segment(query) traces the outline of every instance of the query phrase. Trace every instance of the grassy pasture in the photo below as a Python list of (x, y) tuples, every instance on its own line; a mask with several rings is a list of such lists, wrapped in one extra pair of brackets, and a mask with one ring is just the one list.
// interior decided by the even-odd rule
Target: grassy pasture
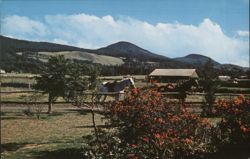
[[(16, 74), (12, 73), (10, 74), (5, 74), (2, 76), (1, 77), (1, 83), (12, 83), (10, 82), (17, 83), (22, 83), (29, 84), (27, 83), (33, 84), (36, 82), (35, 81), (34, 77), (38, 75), (30, 74)], [(1, 100), (4, 101), (13, 101), (20, 102), (24, 101), (23, 96), (30, 96), (33, 94), (31, 93), (17, 93), (15, 94), (1, 94)], [(147, 83), (145, 79), (146, 76), (144, 75), (133, 75), (135, 82), (136, 86), (139, 87), (143, 87), (147, 85)], [(32, 91), (32, 88), (16, 87), (1, 87), (1, 91), (3, 92), (20, 91)], [(110, 81), (119, 80), (123, 79), (124, 76), (101, 76), (103, 77), (99, 77), (101, 81)], [(186, 101), (191, 102), (204, 102), (204, 97), (200, 96), (191, 96), (189, 95), (186, 100)], [(223, 87), (223, 89), (230, 89), (234, 91), (237, 90), (241, 90), (243, 91), (250, 90), (249, 88), (237, 88)], [(42, 98), (38, 101), (43, 102), (47, 102), (47, 96), (46, 94), (42, 96)], [(65, 100), (59, 97), (57, 101), (61, 102), (65, 102)], [(112, 100), (113, 99), (112, 97), (108, 98), (108, 99)], [(218, 97), (218, 99), (220, 98), (224, 98), (224, 97)], [(226, 97), (225, 98), (229, 98), (230, 97)]]
[[(82, 137), (92, 134), (93, 128), (90, 126), (92, 125), (91, 118), (91, 114), (86, 111), (80, 111), (69, 105), (56, 105), (53, 115), (42, 114), (42, 119), (39, 120), (35, 117), (31, 117), (24, 115), (23, 111), (23, 107), (15, 105), (2, 105), (1, 116), (1, 158), (8, 159), (42, 159), (59, 158), (63, 159), (70, 158), (74, 158), (76, 159), (81, 158), (81, 151), (82, 143), (84, 142)], [(102, 115), (96, 113), (96, 119), (97, 125), (104, 125), (104, 120), (102, 120)]]
[[(27, 104), (1, 104), (1, 157), (5, 159), (50, 159), (54, 158), (67, 159), (72, 158), (77, 159), (82, 157), (81, 151), (84, 141), (82, 137), (92, 134), (93, 130), (91, 120), (91, 114), (87, 111), (80, 111), (69, 104), (55, 104), (53, 108), (54, 112), (52, 115), (45, 114), (48, 106), (44, 104), (42, 108), (43, 112), (40, 120), (36, 119), (36, 116), (28, 116), (23, 113), (28, 108)], [(13, 74), (0, 79), (3, 82), (26, 82), (35, 75), (27, 75)], [(1, 101), (25, 101), (23, 97), (32, 95), (32, 93), (18, 93), (16, 94), (1, 94)], [(233, 158), (241, 155), (241, 151), (238, 152), (239, 148), (235, 151), (232, 149), (227, 150), (227, 153), (218, 154), (217, 156), (213, 156), (212, 158), (227, 158), (229, 153)], [(136, 87), (141, 87), (147, 85), (144, 74), (135, 76)], [(186, 101), (189, 102), (204, 102), (204, 97), (197, 95), (188, 95)], [(33, 90), (27, 88), (5, 87), (1, 87), (1, 91), (18, 91)], [(108, 76), (104, 77), (100, 77), (101, 80), (106, 81), (120, 80), (124, 76)], [(97, 125), (104, 125), (105, 120), (102, 120), (102, 115), (96, 114)], [(47, 102), (47, 95), (45, 94), (38, 100), (41, 102)], [(212, 123), (216, 124), (220, 119), (214, 117), (213, 119), (209, 119)], [(220, 96), (216, 99), (232, 99), (235, 97)], [(201, 108), (197, 106), (190, 109), (195, 111)], [(108, 100), (113, 100), (113, 98), (109, 96)], [(64, 101), (61, 97), (57, 101)], [(37, 110), (33, 109), (31, 110), (35, 112)]]
[(68, 59), (74, 59), (86, 61), (93, 61), (94, 63), (98, 63), (106, 65), (120, 65), (124, 63), (122, 59), (110, 56), (100, 55), (95, 54), (86, 52), (76, 51), (63, 51), (59, 52), (39, 52), (38, 54), (40, 55), (39, 58), (42, 61), (48, 61), (46, 60), (50, 57), (49, 56), (63, 55)]
[[(93, 132), (91, 118), (91, 114), (87, 111), (82, 111), (70, 105), (60, 104), (55, 105), (54, 113), (50, 115), (43, 113), (41, 119), (39, 120), (34, 116), (26, 116), (23, 112), (25, 105), (4, 104), (1, 108), (1, 158), (6, 159), (78, 159), (82, 158), (82, 147), (85, 146), (83, 138), (94, 133)], [(231, 159), (240, 158), (245, 158), (250, 155), (246, 145), (233, 146), (231, 147), (227, 147), (217, 153), (212, 155), (209, 159), (216, 158), (216, 159), (227, 158)], [(98, 126), (103, 126), (105, 122), (100, 114), (96, 113), (96, 121)], [(210, 121), (214, 124), (221, 120), (218, 118), (211, 118)]]

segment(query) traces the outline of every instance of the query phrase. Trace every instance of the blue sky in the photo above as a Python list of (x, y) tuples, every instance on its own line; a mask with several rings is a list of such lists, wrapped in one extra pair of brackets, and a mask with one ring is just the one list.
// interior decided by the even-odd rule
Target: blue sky
[(151, 0), (73, 0), (4, 0), (0, 0), (1, 8), (1, 34), (4, 35), (21, 39), (40, 41), (47, 41), (66, 44), (86, 48), (99, 48), (118, 41), (129, 41), (153, 52), (171, 57), (183, 56), (192, 53), (197, 53), (209, 56), (222, 63), (231, 63), (244, 66), (248, 66), (249, 62), (249, 0), (159, 0), (155, 1)]

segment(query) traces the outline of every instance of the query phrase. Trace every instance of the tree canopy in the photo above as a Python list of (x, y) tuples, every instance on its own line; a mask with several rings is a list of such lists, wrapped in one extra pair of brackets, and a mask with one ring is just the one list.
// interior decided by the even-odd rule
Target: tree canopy
[(41, 90), (48, 94), (48, 113), (52, 113), (52, 103), (59, 97), (63, 97), (68, 100), (72, 100), (81, 94), (84, 90), (88, 89), (88, 81), (85, 75), (89, 72), (87, 68), (79, 64), (64, 58), (64, 56), (52, 56), (52, 58), (51, 56), (43, 69), (42, 67), (42, 71), (41, 75), (36, 78), (37, 82), (36, 86), (35, 84), (35, 89)]

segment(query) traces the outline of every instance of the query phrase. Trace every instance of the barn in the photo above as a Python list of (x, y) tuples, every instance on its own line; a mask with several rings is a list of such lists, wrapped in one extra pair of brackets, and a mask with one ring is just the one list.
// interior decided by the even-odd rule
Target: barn
[(149, 79), (154, 80), (156, 80), (158, 82), (172, 82), (170, 83), (176, 82), (183, 81), (191, 79), (195, 79), (199, 78), (198, 73), (197, 75), (196, 69), (156, 69), (149, 74)]

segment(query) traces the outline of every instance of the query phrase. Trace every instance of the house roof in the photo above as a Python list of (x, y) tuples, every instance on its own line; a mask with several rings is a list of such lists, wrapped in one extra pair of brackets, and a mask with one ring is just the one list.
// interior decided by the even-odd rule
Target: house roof
[(5, 74), (6, 73), (5, 70), (0, 69), (0, 74)]
[(183, 77), (187, 77), (198, 78), (198, 74), (197, 74), (195, 69), (155, 69), (154, 71), (149, 74), (149, 76), (157, 76), (172, 77), (177, 77), (175, 76)]

